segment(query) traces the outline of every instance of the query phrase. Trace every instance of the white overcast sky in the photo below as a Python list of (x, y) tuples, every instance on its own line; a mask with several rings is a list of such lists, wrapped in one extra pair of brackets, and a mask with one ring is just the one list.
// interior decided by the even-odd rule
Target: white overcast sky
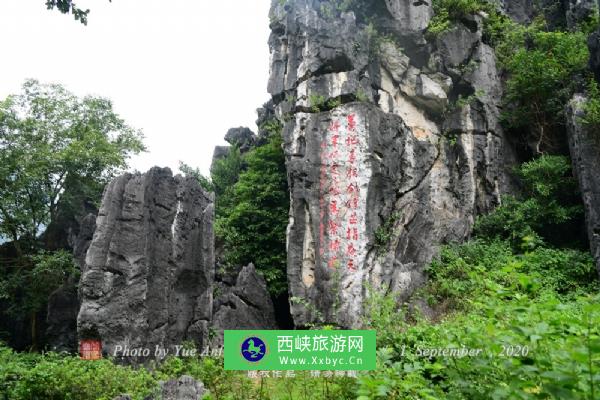
[(26, 78), (34, 78), (46, 83), (60, 83), (80, 97), (89, 94), (107, 97), (113, 101), (114, 109), (132, 126), (143, 130), (149, 152), (133, 158), (130, 166), (143, 172), (154, 165), (168, 166), (177, 172), (179, 160), (200, 168), (207, 175), (214, 146), (225, 143), (222, 139), (229, 127), (248, 126), (255, 131), (256, 109), (269, 99), (266, 90), (269, 64), (268, 37), (268, 0), (112, 0), (76, 0), (78, 7), (91, 9), (88, 25), (84, 26), (68, 15), (46, 9), (44, 0), (0, 0), (0, 35), (1, 39), (0, 76), (0, 99), (17, 92)]

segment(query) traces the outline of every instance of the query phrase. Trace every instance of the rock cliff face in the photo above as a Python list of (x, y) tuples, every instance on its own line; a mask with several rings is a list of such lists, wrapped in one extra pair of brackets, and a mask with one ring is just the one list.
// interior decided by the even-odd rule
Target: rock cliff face
[(203, 191), (195, 179), (178, 176), (174, 177), (169, 169), (154, 168), (144, 174), (126, 174), (112, 181), (106, 188), (97, 221), (97, 227), (87, 254), (80, 284), (81, 306), (77, 321), (79, 338), (100, 338), (107, 353), (112, 354), (118, 344), (132, 348), (176, 345), (185, 340), (193, 340), (200, 345), (205, 341), (212, 312), (212, 287), (214, 274), (213, 195)]
[(568, 136), (574, 172), (578, 179), (585, 210), (587, 230), (591, 251), (596, 261), (599, 275), (600, 273), (600, 154), (600, 137), (594, 128), (584, 125), (580, 120), (584, 116), (583, 105), (586, 99), (581, 95), (575, 95), (571, 101), (567, 110), (568, 122)]
[[(80, 303), (78, 298), (77, 283), (76, 278), (70, 278), (68, 281), (51, 294), (48, 300), (47, 322), (48, 326), (46, 334), (49, 348), (55, 351), (64, 351), (75, 352), (77, 348), (77, 316), (79, 311)], [(84, 270), (86, 254), (92, 240), (96, 225), (96, 214), (89, 214), (80, 221), (78, 234), (70, 240), (75, 261), (80, 270)]]
[(367, 10), (385, 32), (373, 33), (355, 12), (345, 12), (316, 0), (274, 1), (271, 10), (271, 74), (268, 88), (273, 97), (277, 117), (285, 122), (284, 135), (292, 203), (288, 231), (288, 277), (292, 299), (292, 316), (298, 326), (320, 321), (351, 327), (358, 325), (367, 286), (397, 291), (406, 298), (424, 280), (423, 269), (435, 254), (440, 244), (467, 239), (476, 215), (488, 211), (498, 203), (508, 184), (504, 171), (514, 162), (498, 121), (498, 102), (501, 97), (501, 86), (492, 49), (482, 42), (481, 22), (478, 16), (431, 40), (423, 33), (432, 15), (431, 3), (394, 0), (375, 2)]
[(212, 327), (217, 333), (217, 337), (212, 344), (216, 347), (223, 344), (223, 338), (222, 331), (228, 329), (277, 329), (273, 303), (270, 297), (264, 278), (258, 274), (253, 264), (249, 265), (241, 269), (234, 282), (224, 280), (216, 285)]

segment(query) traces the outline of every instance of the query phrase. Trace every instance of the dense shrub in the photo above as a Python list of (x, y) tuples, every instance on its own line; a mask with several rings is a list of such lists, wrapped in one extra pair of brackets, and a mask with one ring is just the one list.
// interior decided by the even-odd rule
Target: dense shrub
[[(270, 291), (276, 296), (287, 289), (287, 279), (285, 273), (287, 260), (286, 255), (285, 242), (289, 208), (289, 199), (285, 161), (280, 132), (276, 131), (270, 135), (267, 143), (253, 149), (242, 157), (245, 165), (234, 185), (224, 187), (222, 196), (226, 198), (217, 203), (218, 215), (216, 226), (216, 233), (224, 242), (226, 264), (231, 265), (244, 265), (252, 261), (265, 278)], [(217, 184), (213, 175), (213, 183)]]
[(152, 394), (158, 399), (159, 382), (178, 378), (183, 375), (188, 375), (203, 382), (209, 393), (205, 395), (204, 400), (266, 400), (270, 399), (283, 400), (346, 400), (355, 399), (355, 380), (350, 378), (330, 376), (312, 377), (309, 371), (296, 371), (293, 377), (259, 377), (250, 379), (244, 371), (224, 371), (222, 358), (202, 357), (168, 358), (161, 363), (137, 369), (115, 365), (110, 360), (84, 361), (76, 357), (51, 353), (43, 355), (26, 353), (16, 353), (0, 344), (0, 399), (21, 400), (110, 400), (118, 395), (127, 393), (135, 400), (141, 400)]
[(503, 114), (509, 128), (527, 128), (536, 140), (535, 146), (538, 153), (548, 149), (555, 149), (557, 144), (553, 138), (559, 128), (565, 124), (565, 107), (575, 91), (580, 89), (582, 80), (576, 78), (585, 75), (589, 58), (586, 35), (581, 32), (552, 32), (534, 31), (525, 36), (526, 42), (504, 64), (509, 76), (506, 86), (505, 97), (505, 107), (509, 110)]
[(566, 299), (576, 296), (582, 292), (592, 292), (600, 287), (598, 283), (594, 260), (589, 253), (568, 249), (554, 249), (543, 247), (538, 247), (524, 254), (512, 254), (510, 243), (498, 241), (488, 243), (478, 240), (461, 245), (452, 245), (444, 247), (439, 258), (433, 261), (427, 270), (430, 281), (422, 291), (433, 305), (441, 303), (448, 309), (468, 309), (472, 300), (487, 296), (489, 287), (494, 288), (497, 283), (510, 287), (513, 291), (535, 297), (546, 291), (550, 291)]
[[(398, 325), (395, 329), (397, 333), (393, 343), (379, 342), (378, 369), (360, 378), (359, 399), (403, 399), (407, 398), (434, 399), (593, 399), (598, 392), (597, 372), (600, 367), (600, 305), (598, 297), (588, 296), (569, 303), (562, 303), (550, 293), (535, 301), (525, 295), (513, 293), (513, 300), (506, 301), (492, 295), (481, 298), (467, 314), (457, 314), (439, 324), (422, 323)], [(462, 348), (482, 350), (479, 356), (459, 357), (424, 356), (418, 353), (418, 348)], [(504, 298), (511, 289), (500, 284), (496, 289)]]
[(144, 368), (136, 369), (128, 367), (115, 366), (110, 360), (84, 361), (76, 357), (56, 355), (52, 353), (43, 355), (17, 354), (6, 348), (0, 346), (0, 398), (4, 397), (13, 400), (30, 400), (34, 399), (55, 400), (110, 400), (121, 393), (128, 393), (136, 400), (140, 400), (153, 392), (158, 384), (155, 378)]
[[(434, 308), (444, 305), (446, 315), (440, 323), (433, 323), (421, 318), (409, 318), (398, 309), (396, 300), (392, 295), (372, 294), (367, 310), (366, 327), (378, 329), (378, 369), (365, 375), (359, 380), (358, 399), (403, 399), (408, 398), (431, 399), (595, 399), (600, 384), (597, 373), (600, 366), (600, 299), (597, 294), (599, 288), (591, 255), (577, 251), (540, 248), (522, 255), (512, 253), (509, 243), (476, 241), (468, 244), (447, 246), (429, 269), (429, 282), (419, 295), (428, 297)], [(468, 348), (481, 350), (481, 355), (469, 357), (425, 356), (422, 349)]]
[(600, 127), (600, 90), (596, 81), (591, 78), (588, 84), (586, 95), (587, 95), (587, 100), (584, 106), (585, 115), (583, 118), (583, 122), (596, 128)]
[(542, 239), (554, 244), (564, 244), (577, 238), (574, 231), (579, 230), (581, 226), (573, 226), (582, 213), (581, 201), (577, 192), (577, 183), (573, 176), (569, 159), (562, 156), (543, 156), (523, 164), (516, 172), (523, 185), (521, 197), (509, 196), (504, 197), (502, 204), (493, 212), (477, 219), (475, 226), (475, 234), (481, 237), (507, 239), (517, 248), (533, 246)]
[(433, 4), (434, 15), (427, 29), (429, 35), (435, 36), (450, 29), (454, 23), (460, 21), (466, 17), (477, 13), (481, 11), (493, 12), (494, 8), (491, 4), (484, 0), (434, 0), (432, 4)]
[(228, 154), (223, 158), (215, 162), (211, 169), (211, 183), (216, 196), (216, 205), (215, 209), (217, 218), (221, 217), (233, 205), (232, 194), (234, 186), (237, 182), (240, 174), (245, 167), (243, 158), (238, 147), (234, 145), (230, 147)]

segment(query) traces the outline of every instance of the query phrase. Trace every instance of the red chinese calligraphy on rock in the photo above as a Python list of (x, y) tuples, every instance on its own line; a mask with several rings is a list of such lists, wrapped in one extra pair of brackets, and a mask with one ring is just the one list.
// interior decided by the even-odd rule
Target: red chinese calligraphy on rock
[(350, 243), (347, 245), (347, 249), (346, 251), (348, 255), (352, 257), (356, 256), (357, 251), (355, 247), (354, 248), (354, 243)]
[(341, 125), (339, 121), (337, 119), (330, 124), (329, 130), (334, 132), (338, 132)]
[(348, 128), (350, 131), (354, 131), (356, 128), (356, 124), (355, 115), (353, 114), (349, 114), (347, 118)]
[(331, 219), (328, 224), (329, 226), (328, 232), (330, 236), (334, 236), (338, 234), (338, 225), (335, 221), (331, 221)]
[(101, 341), (97, 339), (84, 339), (80, 341), (80, 358), (84, 360), (98, 360), (102, 358), (102, 348)]
[(349, 259), (347, 263), (347, 269), (351, 270), (352, 271), (356, 271), (356, 268), (354, 259)]
[(358, 228), (355, 227), (353, 228), (348, 227), (347, 229), (346, 238), (349, 240), (353, 240), (357, 241), (359, 237), (358, 232)]
[(347, 173), (346, 174), (348, 178), (357, 178), (358, 176), (358, 169), (355, 167), (351, 167), (347, 169)]
[(320, 246), (319, 253), (322, 265), (333, 270), (341, 266), (354, 272), (357, 268), (360, 247), (359, 222), (363, 220), (357, 214), (360, 197), (360, 172), (358, 162), (360, 154), (357, 149), (360, 141), (355, 114), (351, 114), (342, 119), (335, 119), (329, 124), (327, 134), (321, 144), (320, 198), (319, 203), (320, 210), (319, 239)]

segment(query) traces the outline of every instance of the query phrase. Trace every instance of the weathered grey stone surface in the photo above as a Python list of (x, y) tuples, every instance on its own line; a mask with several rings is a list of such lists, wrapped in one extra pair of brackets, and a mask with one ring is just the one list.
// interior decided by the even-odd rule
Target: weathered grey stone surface
[(423, 31), (428, 25), (433, 15), (433, 9), (431, 1), (427, 0), (416, 1), (408, 0), (384, 0), (389, 11), (397, 22), (399, 29), (409, 32), (416, 31)]
[(70, 279), (51, 294), (48, 299), (47, 314), (47, 322), (46, 339), (50, 350), (58, 352), (64, 351), (71, 352), (75, 352), (77, 348), (77, 316), (80, 304), (78, 300), (77, 283), (74, 279)]
[[(294, 322), (300, 326), (315, 322), (327, 322), (347, 326), (358, 326), (367, 285), (396, 291), (406, 298), (424, 281), (423, 269), (444, 242), (463, 240), (469, 236), (475, 216), (496, 206), (509, 183), (505, 170), (511, 167), (513, 157), (498, 121), (498, 104), (502, 91), (492, 49), (481, 42), (481, 17), (475, 16), (433, 42), (429, 42), (422, 31), (432, 16), (429, 2), (386, 1), (386, 11), (373, 16), (381, 27), (389, 27), (397, 36), (374, 49), (365, 25), (352, 11), (321, 15), (318, 1), (298, 0), (285, 5), (273, 0), (271, 12), (271, 73), (268, 88), (273, 97), (276, 114), (284, 123), (284, 140), (291, 197), (290, 222), (288, 228), (288, 277)], [(326, 100), (319, 108), (310, 103), (316, 98)]]
[(598, 5), (597, 0), (567, 0), (566, 3), (566, 17), (567, 27), (571, 29), (576, 28), (578, 24), (592, 17), (594, 13), (598, 13)]
[[(77, 349), (77, 316), (79, 311), (80, 303), (78, 298), (77, 281), (73, 278), (69, 278), (69, 280), (51, 294), (48, 300), (47, 315), (47, 326), (46, 337), (49, 348), (54, 351), (62, 351), (75, 352)], [(79, 223), (78, 234), (73, 236), (70, 240), (73, 251), (74, 258), (80, 270), (84, 267), (86, 253), (91, 243), (96, 226), (96, 214), (87, 214)]]
[(456, 67), (466, 62), (472, 53), (474, 48), (479, 42), (481, 38), (481, 32), (479, 31), (474, 32), (462, 24), (460, 23), (450, 29), (440, 34), (437, 40), (437, 44), (439, 52), (447, 68)]
[(178, 344), (185, 340), (192, 340), (201, 346), (206, 336), (212, 312), (212, 287), (214, 272), (213, 195), (205, 193), (194, 178), (173, 177), (169, 169), (153, 168), (145, 174), (125, 174), (112, 181), (106, 188), (97, 221), (97, 227), (87, 254), (80, 282), (81, 307), (77, 322), (79, 338), (101, 338), (105, 353), (113, 354), (117, 344), (131, 348), (162, 346), (167, 347)]
[(534, 15), (535, 7), (534, 0), (502, 0), (500, 3), (504, 11), (510, 18), (516, 22), (521, 23), (528, 23), (532, 19)]
[[(208, 393), (202, 382), (196, 380), (190, 376), (184, 375), (179, 378), (170, 380), (165, 382), (161, 382), (157, 393), (146, 397), (145, 400), (198, 400), (202, 399), (204, 395)], [(131, 396), (124, 394), (114, 398), (113, 400), (131, 400)]]
[(217, 161), (226, 157), (229, 153), (231, 147), (229, 146), (216, 146), (214, 149), (211, 164), (211, 170)]
[(585, 126), (580, 120), (584, 115), (583, 105), (586, 100), (584, 96), (577, 94), (570, 102), (567, 110), (568, 124), (567, 128), (570, 149), (574, 172), (578, 179), (585, 210), (587, 230), (591, 250), (596, 262), (599, 274), (600, 274), (600, 130), (596, 127)]
[(216, 286), (212, 327), (217, 333), (213, 346), (222, 345), (223, 335), (223, 330), (228, 329), (276, 329), (277, 325), (275, 319), (274, 307), (267, 288), (266, 282), (262, 276), (258, 274), (253, 264), (249, 265), (241, 269), (234, 282), (225, 278)]
[(192, 377), (184, 375), (179, 378), (162, 383), (161, 384), (161, 389), (162, 395), (161, 400), (201, 400), (206, 391), (202, 382), (196, 380)]
[(247, 151), (252, 147), (256, 140), (256, 136), (249, 128), (243, 127), (229, 129), (225, 136), (225, 140), (232, 145), (237, 145), (241, 152)]
[(600, 82), (600, 29), (591, 35), (588, 39), (588, 46), (590, 53), (590, 68), (595, 75), (597, 81)]

